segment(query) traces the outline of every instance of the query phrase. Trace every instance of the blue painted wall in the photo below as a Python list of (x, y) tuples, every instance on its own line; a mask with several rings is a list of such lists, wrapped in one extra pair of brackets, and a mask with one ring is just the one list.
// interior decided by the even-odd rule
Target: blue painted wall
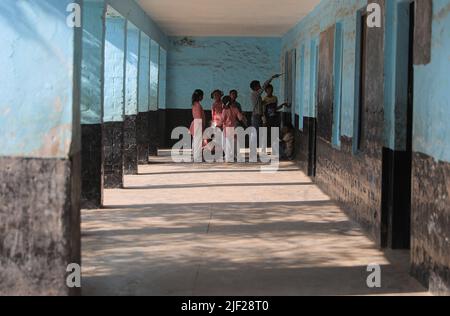
[[(167, 108), (186, 109), (191, 108), (191, 97), (194, 89), (202, 89), (207, 94), (203, 104), (208, 110), (212, 102), (208, 95), (215, 89), (221, 89), (227, 92), (232, 89), (237, 89), (240, 93), (239, 100), (245, 110), (252, 111), (249, 103), (250, 89), (249, 85), (252, 80), (265, 80), (275, 73), (280, 73), (280, 57), (281, 39), (277, 38), (218, 37), (174, 37), (170, 39), (167, 80)], [(278, 81), (274, 81), (276, 91), (279, 91)]]
[(155, 22), (142, 10), (135, 0), (106, 0), (108, 4), (135, 26), (141, 31), (141, 40), (139, 53), (138, 88), (138, 112), (146, 112), (150, 110), (154, 111), (158, 109), (158, 103), (162, 97), (158, 97), (159, 83), (159, 76), (166, 77), (165, 70), (161, 73), (159, 69), (159, 51), (160, 47), (168, 50), (168, 38)]
[[(304, 45), (308, 48), (305, 53), (307, 66), (303, 78), (298, 71), (296, 80), (303, 83), (303, 89), (297, 88), (297, 93), (303, 91), (303, 96), (297, 94), (296, 101), (298, 107), (304, 97), (304, 112), (312, 117), (316, 115), (315, 102), (315, 91), (311, 91), (311, 87), (315, 88), (317, 66), (315, 58), (318, 38), (321, 32), (336, 23), (342, 26), (342, 79), (335, 78), (335, 94), (340, 88), (341, 94), (336, 96), (335, 103), (341, 102), (340, 117), (334, 119), (341, 125), (334, 124), (333, 144), (339, 146), (339, 135), (354, 137), (354, 115), (357, 102), (358, 82), (355, 75), (357, 62), (357, 22), (358, 12), (367, 4), (367, 0), (340, 0), (336, 1), (324, 0), (310, 14), (284, 36), (282, 40), (282, 56), (288, 51), (296, 48), (298, 53)], [(450, 162), (450, 84), (449, 80), (450, 66), (450, 20), (449, 9), (450, 5), (448, 0), (433, 0), (433, 14), (431, 64), (423, 66), (414, 66), (414, 131), (413, 150), (427, 154), (438, 160)], [(405, 140), (406, 92), (402, 75), (406, 70), (404, 46), (407, 35), (405, 29), (401, 27), (402, 5), (408, 1), (402, 0), (389, 0), (386, 5), (385, 46), (385, 129), (385, 147), (397, 150), (405, 150)], [(337, 74), (340, 68), (337, 63), (335, 71)], [(284, 58), (281, 58), (282, 67), (284, 67)], [(341, 57), (336, 50), (339, 60)], [(302, 54), (297, 54), (299, 59)]]
[(159, 44), (166, 49), (168, 46), (168, 40), (167, 36), (163, 33), (159, 27), (140, 7), (135, 0), (106, 0), (108, 4), (112, 7), (124, 17), (131, 22), (142, 31)]
[(431, 63), (426, 66), (415, 66), (414, 105), (414, 114), (413, 147), (414, 151), (425, 153), (433, 157), (438, 160), (450, 162), (450, 4), (448, 0), (433, 0), (433, 7), (432, 41), (431, 58)]
[(145, 33), (141, 32), (140, 34), (139, 67), (139, 83), (138, 81), (139, 89), (138, 106), (139, 112), (143, 113), (149, 111), (149, 106), (150, 68), (150, 39)]
[[(305, 101), (304, 95), (305, 79), (304, 81), (305, 75), (305, 65), (306, 61), (305, 50), (305, 45), (302, 45), (299, 51), (297, 51), (299, 61), (296, 66), (298, 66), (295, 73), (299, 75), (298, 76), (299, 80), (296, 81), (296, 87), (295, 91), (298, 92), (294, 99), (294, 103), (296, 103), (295, 109), (295, 113), (299, 115), (299, 118), (305, 117), (305, 111), (306, 107), (304, 103)], [(299, 119), (299, 124), (300, 129), (303, 129), (303, 119)]]
[(156, 41), (152, 40), (151, 42), (150, 61), (150, 110), (155, 112), (158, 108), (158, 100), (159, 78), (159, 70), (160, 46)]
[(105, 69), (104, 100), (104, 122), (118, 122), (123, 121), (125, 112), (124, 105), (125, 100), (124, 91), (125, 49), (126, 20), (122, 17), (118, 16), (107, 16), (106, 21), (105, 48)]
[(159, 58), (159, 80), (158, 101), (158, 107), (161, 109), (166, 109), (167, 89), (167, 51), (161, 47), (160, 49)]
[[(103, 114), (108, 122), (120, 120), (123, 114), (130, 115), (148, 111), (149, 107), (155, 110), (158, 108), (159, 56), (160, 45), (167, 48), (167, 37), (133, 0), (86, 0), (83, 14), (86, 21), (84, 28), (84, 42), (83, 47), (84, 53), (82, 97), (82, 124), (96, 124), (101, 122)], [(126, 19), (127, 27), (125, 37), (115, 35), (121, 30), (114, 30), (113, 22), (109, 25), (110, 33), (105, 57), (115, 59), (107, 61), (109, 65), (103, 71), (104, 61), (102, 42), (104, 34), (103, 15), (101, 11), (106, 7), (116, 15)], [(119, 110), (120, 105), (115, 98), (120, 94), (119, 90), (120, 82), (120, 69), (116, 66), (123, 47), (122, 42), (127, 43), (124, 51), (126, 55), (125, 76), (124, 80), (125, 88), (124, 111)], [(104, 90), (108, 90), (104, 97), (107, 103), (103, 112), (101, 107), (103, 88), (103, 74), (110, 76)], [(150, 48), (152, 52), (152, 66), (150, 74)], [(153, 76), (151, 83), (148, 76)]]
[[(340, 124), (335, 124), (333, 137), (335, 145), (339, 145), (338, 138), (342, 135), (353, 137), (353, 131), (354, 110), (355, 102), (355, 89), (357, 85), (355, 78), (356, 39), (357, 17), (356, 12), (362, 8), (367, 4), (367, 0), (339, 0), (333, 1), (327, 0), (323, 0), (308, 16), (303, 19), (282, 38), (282, 57), (289, 50), (296, 49), (299, 53), (305, 46), (305, 67), (301, 78), (301, 72), (297, 71), (297, 82), (303, 81), (303, 89), (296, 88), (296, 108), (301, 106), (304, 116), (316, 117), (316, 110), (317, 50), (320, 33), (337, 22), (342, 26), (342, 34), (337, 35), (342, 37), (342, 47), (338, 52), (338, 57), (342, 57), (342, 67), (336, 67), (336, 71), (342, 70), (342, 78), (336, 82), (340, 87), (342, 93), (339, 99), (341, 103), (340, 118)], [(300, 58), (302, 54), (297, 54), (297, 66), (301, 62)], [(284, 69), (284, 57), (280, 62)], [(283, 82), (281, 91), (284, 91)]]
[(101, 124), (103, 116), (102, 108), (103, 96), (103, 68), (104, 64), (103, 60), (104, 48), (104, 24), (105, 4), (104, 0), (84, 0), (83, 11), (83, 39), (82, 54), (83, 58), (82, 62), (81, 79), (81, 124)]
[(138, 78), (139, 56), (140, 35), (139, 31), (135, 25), (128, 21), (127, 24), (127, 35), (126, 66), (125, 93), (125, 115), (136, 115), (138, 112)]
[(79, 83), (77, 76), (79, 65), (75, 66), (80, 56), (79, 47), (75, 48), (76, 30), (66, 25), (66, 6), (74, 0), (1, 0), (0, 5), (0, 36), (2, 43), (0, 54), (0, 155), (45, 158), (66, 158), (72, 153), (79, 151), (79, 108), (77, 90)]

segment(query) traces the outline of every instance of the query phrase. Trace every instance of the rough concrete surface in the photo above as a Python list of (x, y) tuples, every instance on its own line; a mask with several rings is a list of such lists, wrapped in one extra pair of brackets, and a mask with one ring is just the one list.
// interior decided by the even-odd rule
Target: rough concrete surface
[(80, 192), (81, 158), (78, 154), (70, 159), (48, 159), (0, 157), (0, 292), (0, 296), (9, 295), (77, 295), (79, 291), (67, 289), (66, 284), (66, 267), (71, 263), (80, 263)]
[[(381, 252), (362, 232), (359, 226), (353, 222), (292, 163), (283, 164), (281, 171), (275, 174), (261, 173), (258, 165), (201, 165), (165, 163), (168, 158), (152, 158), (150, 165), (140, 166), (140, 175), (125, 177), (125, 189), (105, 191), (105, 209), (83, 211), (82, 221), (83, 233), (83, 295), (327, 295), (382, 295), (427, 294), (426, 290), (408, 274), (409, 264), (409, 252)], [(382, 266), (382, 289), (369, 289), (366, 284), (368, 264), (376, 263)]]

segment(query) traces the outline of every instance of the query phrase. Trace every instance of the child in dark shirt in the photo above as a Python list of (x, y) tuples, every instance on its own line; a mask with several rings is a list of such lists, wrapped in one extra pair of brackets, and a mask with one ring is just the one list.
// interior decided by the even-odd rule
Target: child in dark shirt
[(294, 159), (295, 151), (294, 153), (295, 142), (295, 138), (294, 129), (292, 125), (293, 124), (288, 124), (282, 129), (280, 145), (280, 159), (283, 160), (288, 160), (290, 161)]

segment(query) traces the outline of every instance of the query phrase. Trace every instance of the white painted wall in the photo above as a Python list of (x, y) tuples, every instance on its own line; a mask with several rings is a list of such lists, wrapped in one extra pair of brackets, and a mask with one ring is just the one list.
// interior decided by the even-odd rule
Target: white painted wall
[(298, 23), (298, 21), (311, 12), (321, 0), (194, 0), (136, 0), (147, 13), (162, 29), (167, 35), (174, 36), (282, 36)]

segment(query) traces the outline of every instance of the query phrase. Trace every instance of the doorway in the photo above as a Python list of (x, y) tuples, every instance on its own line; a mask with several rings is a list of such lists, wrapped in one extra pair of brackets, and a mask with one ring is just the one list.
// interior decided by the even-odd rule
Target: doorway
[(398, 5), (397, 21), (398, 25), (396, 65), (395, 74), (397, 85), (395, 89), (395, 140), (396, 150), (383, 148), (382, 210), (382, 246), (393, 249), (410, 249), (411, 221), (411, 189), (413, 126), (413, 97), (414, 77), (413, 58), (414, 36), (415, 2), (405, 2)]
[(282, 127), (286, 126), (290, 123), (294, 125), (295, 119), (295, 95), (296, 61), (296, 49), (294, 49), (285, 53), (285, 63), (284, 91), (286, 102), (292, 104), (291, 111), (290, 113), (283, 112)]
[(319, 89), (318, 80), (319, 58), (319, 45), (314, 42), (311, 50), (313, 54), (313, 59), (311, 65), (311, 75), (310, 79), (312, 83), (312, 93), (311, 97), (313, 101), (313, 114), (309, 121), (308, 128), (308, 176), (312, 177), (316, 177), (316, 164), (317, 160), (316, 156), (317, 138), (317, 105), (318, 87)]
[(331, 143), (332, 139), (333, 112), (334, 104), (333, 78), (334, 72), (334, 47), (335, 25), (334, 25), (320, 34), (319, 58), (318, 95), (317, 129), (317, 136), (327, 143)]

